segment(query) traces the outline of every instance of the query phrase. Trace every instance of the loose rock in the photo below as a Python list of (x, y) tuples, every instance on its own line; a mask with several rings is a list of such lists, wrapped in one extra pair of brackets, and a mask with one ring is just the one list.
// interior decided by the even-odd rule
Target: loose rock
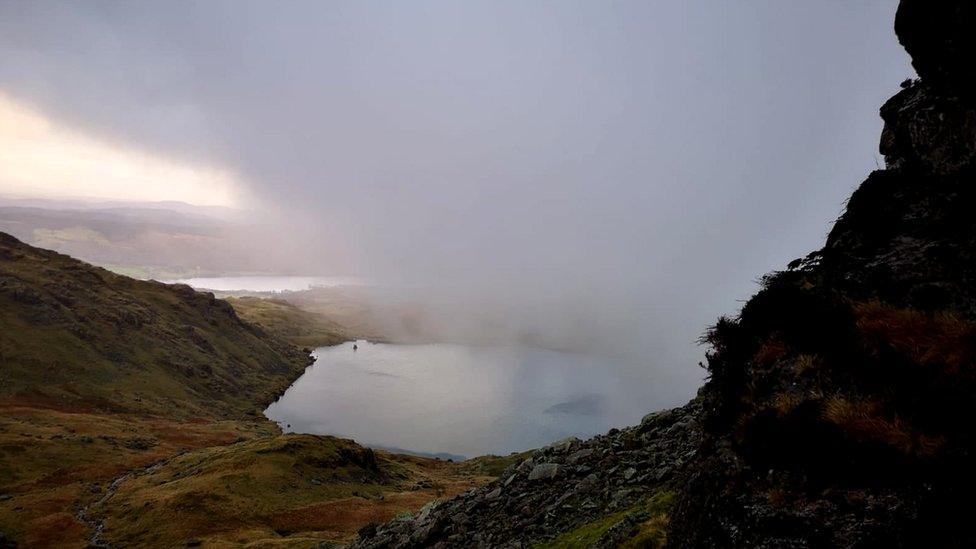
[[(496, 547), (525, 548), (621, 510), (634, 507), (660, 491), (683, 470), (683, 457), (697, 450), (700, 432), (696, 419), (700, 406), (697, 400), (683, 407), (664, 413), (648, 415), (639, 427), (617, 429), (585, 441), (567, 439), (537, 451), (536, 458), (526, 460), (511, 468), (497, 481), (438, 504), (425, 506), (417, 516), (400, 519), (362, 531), (351, 548), (411, 548), (430, 547), (461, 548)], [(635, 531), (636, 522), (615, 527), (603, 546), (608, 546)], [(637, 483), (637, 471), (650, 471), (652, 466), (665, 481), (650, 479)]]

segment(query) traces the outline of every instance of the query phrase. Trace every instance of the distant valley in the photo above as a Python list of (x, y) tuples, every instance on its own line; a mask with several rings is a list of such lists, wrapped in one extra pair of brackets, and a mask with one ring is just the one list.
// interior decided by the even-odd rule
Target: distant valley
[(31, 245), (54, 250), (135, 278), (163, 280), (229, 274), (264, 274), (285, 268), (284, 264), (269, 266), (273, 258), (265, 257), (260, 261), (252, 256), (256, 240), (261, 242), (264, 230), (249, 212), (227, 208), (195, 206), (171, 202), (118, 202), (4, 198), (0, 195), (0, 229)]

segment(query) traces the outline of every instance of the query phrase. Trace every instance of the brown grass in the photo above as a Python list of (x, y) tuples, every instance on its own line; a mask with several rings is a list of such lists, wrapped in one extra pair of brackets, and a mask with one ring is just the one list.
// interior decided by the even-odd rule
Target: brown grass
[(773, 398), (773, 406), (779, 416), (782, 417), (789, 415), (791, 413), (804, 402), (804, 398), (797, 394), (788, 392), (782, 392), (776, 394)]
[[(273, 424), (266, 421), (251, 423), (232, 421), (193, 423), (126, 415), (89, 414), (0, 405), (0, 493), (13, 496), (0, 504), (0, 530), (26, 547), (84, 547), (92, 531), (74, 517), (78, 509), (101, 498), (109, 482), (128, 472), (170, 459), (152, 475), (139, 475), (121, 484), (117, 493), (103, 506), (92, 509), (92, 518), (107, 518), (105, 536), (117, 546), (175, 546), (193, 537), (228, 545), (265, 541), (294, 546), (314, 546), (315, 540), (347, 540), (367, 523), (385, 521), (405, 512), (415, 512), (429, 501), (454, 495), (489, 481), (484, 462), (456, 463), (375, 452), (384, 478), (362, 473), (355, 463), (341, 464), (359, 448), (349, 441), (332, 444), (327, 438), (296, 435), (276, 437)], [(155, 440), (155, 445), (145, 451), (127, 448), (123, 442), (134, 435)], [(310, 478), (321, 479), (322, 485), (311, 485)], [(251, 442), (229, 445), (240, 438)]]
[(911, 426), (897, 417), (884, 417), (880, 403), (876, 401), (864, 399), (856, 400), (840, 395), (834, 395), (826, 400), (823, 407), (823, 419), (841, 428), (844, 433), (851, 438), (863, 442), (876, 443), (895, 449), (904, 455), (930, 456), (936, 453), (941, 443), (937, 438), (924, 436), (913, 432)]
[(87, 533), (86, 528), (77, 522), (73, 514), (68, 512), (57, 512), (29, 521), (27, 530), (28, 534), (23, 539), (23, 547), (85, 547), (88, 545), (82, 542)]
[(368, 451), (347, 440), (307, 435), (280, 435), (228, 446), (207, 448), (176, 457), (157, 469), (124, 481), (114, 497), (96, 511), (106, 519), (105, 539), (118, 546), (179, 546), (192, 537), (211, 543), (278, 543), (303, 546), (311, 539), (347, 540), (368, 523), (388, 520), (403, 512), (412, 512), (434, 499), (451, 496), (490, 480), (462, 473), (461, 464)]
[(802, 354), (794, 358), (793, 367), (796, 374), (801, 375), (817, 370), (822, 364), (822, 362), (818, 356), (807, 354)]
[[(239, 438), (252, 438), (273, 433), (272, 425), (231, 421), (182, 423), (178, 421), (129, 415), (80, 413), (73, 407), (63, 410), (29, 408), (21, 405), (0, 405), (0, 494), (8, 494), (12, 498), (0, 502), (0, 530), (29, 547), (83, 547), (89, 529), (74, 519), (76, 509), (101, 497), (106, 486), (114, 479), (128, 471), (142, 468), (170, 457), (182, 451), (229, 443)], [(153, 440), (155, 445), (145, 450), (129, 448), (125, 443), (135, 437)]]
[(876, 354), (887, 346), (920, 366), (947, 368), (947, 373), (964, 371), (972, 373), (976, 359), (976, 325), (951, 312), (928, 314), (914, 310), (889, 307), (878, 302), (856, 304), (857, 327), (868, 342), (869, 350)]
[(776, 339), (771, 339), (764, 342), (754, 356), (754, 361), (758, 364), (766, 366), (771, 365), (787, 356), (791, 350), (789, 346), (785, 343)]

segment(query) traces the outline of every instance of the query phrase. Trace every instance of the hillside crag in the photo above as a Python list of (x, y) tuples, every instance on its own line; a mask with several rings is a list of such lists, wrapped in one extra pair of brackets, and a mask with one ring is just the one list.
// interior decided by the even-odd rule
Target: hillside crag
[(974, 487), (972, 418), (976, 412), (976, 233), (974, 169), (976, 162), (976, 92), (972, 62), (976, 51), (976, 7), (969, 2), (903, 0), (897, 12), (895, 30), (921, 78), (909, 82), (880, 109), (885, 124), (880, 145), (887, 167), (871, 174), (852, 196), (821, 250), (791, 264), (793, 269), (766, 277), (763, 289), (745, 304), (739, 318), (722, 320), (709, 334), (709, 381), (703, 389), (703, 443), (671, 520), (669, 540), (672, 547), (967, 547), (976, 546), (976, 533), (968, 526), (969, 501)]

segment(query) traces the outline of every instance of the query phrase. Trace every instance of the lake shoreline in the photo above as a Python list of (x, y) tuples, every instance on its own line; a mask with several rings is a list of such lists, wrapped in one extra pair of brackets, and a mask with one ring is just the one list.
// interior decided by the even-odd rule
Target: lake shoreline
[(569, 436), (588, 438), (619, 425), (634, 424), (650, 409), (669, 408), (668, 395), (654, 395), (645, 388), (648, 375), (638, 364), (614, 362), (605, 358), (517, 346), (498, 347), (432, 343), (393, 344), (358, 341), (314, 349), (315, 361), (281, 396), (264, 410), (264, 415), (288, 432), (330, 435), (352, 438), (368, 446), (417, 455), (454, 458), (492, 454), (501, 455), (537, 448)]

